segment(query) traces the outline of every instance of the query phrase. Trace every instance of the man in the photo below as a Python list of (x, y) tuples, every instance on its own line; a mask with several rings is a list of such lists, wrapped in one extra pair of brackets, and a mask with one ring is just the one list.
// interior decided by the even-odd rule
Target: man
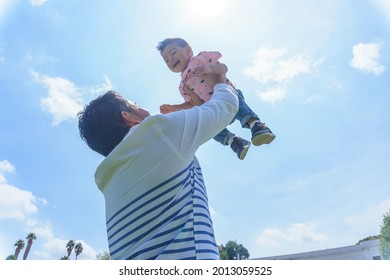
[(216, 75), (212, 78), (215, 85), (212, 99), (201, 106), (168, 114), (151, 116), (148, 111), (125, 99), (116, 92), (110, 91), (89, 103), (79, 114), (79, 128), (81, 137), (91, 149), (106, 157), (95, 172), (95, 180), (105, 199), (107, 235), (111, 259), (219, 259), (218, 251), (209, 210), (206, 190), (200, 166), (194, 154), (200, 146), (212, 138), (230, 123), (238, 110), (238, 99), (233, 88), (223, 83), (224, 75)]

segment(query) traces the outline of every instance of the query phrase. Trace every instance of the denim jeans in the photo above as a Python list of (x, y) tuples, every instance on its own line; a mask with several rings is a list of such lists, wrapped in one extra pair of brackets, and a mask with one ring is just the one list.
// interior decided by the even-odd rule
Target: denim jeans
[[(259, 118), (251, 109), (246, 103), (244, 99), (244, 97), (241, 91), (237, 89), (236, 89), (239, 102), (239, 106), (238, 111), (231, 123), (232, 123), (236, 120), (240, 121), (242, 127), (245, 128), (250, 128), (247, 124), (248, 120), (252, 118), (258, 119), (259, 121)], [(215, 140), (223, 145), (228, 145), (228, 140), (235, 135), (226, 128), (223, 130), (214, 137), (214, 141)]]

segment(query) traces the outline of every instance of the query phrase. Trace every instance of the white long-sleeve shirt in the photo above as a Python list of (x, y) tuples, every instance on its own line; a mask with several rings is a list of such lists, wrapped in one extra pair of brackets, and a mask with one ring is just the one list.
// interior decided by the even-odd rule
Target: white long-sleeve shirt
[(141, 124), (133, 127), (117, 147), (104, 159), (95, 172), (95, 181), (104, 196), (106, 211), (106, 222), (110, 254), (112, 259), (219, 259), (218, 248), (215, 240), (213, 226), (208, 206), (208, 200), (200, 166), (194, 154), (200, 146), (218, 133), (230, 123), (238, 109), (238, 101), (234, 89), (225, 84), (216, 84), (212, 100), (200, 106), (164, 115), (160, 114), (146, 118)]

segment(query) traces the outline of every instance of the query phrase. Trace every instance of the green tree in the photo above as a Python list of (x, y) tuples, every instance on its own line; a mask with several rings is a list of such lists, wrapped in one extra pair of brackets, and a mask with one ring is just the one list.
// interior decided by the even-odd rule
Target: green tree
[(103, 254), (100, 253), (96, 255), (96, 259), (99, 260), (110, 260), (110, 256), (109, 253), (105, 251)]
[(390, 211), (383, 215), (383, 222), (381, 226), (380, 234), (379, 249), (381, 256), (381, 258), (386, 260), (390, 260)]
[(83, 247), (81, 243), (77, 243), (75, 246), (75, 252), (76, 256), (75, 258), (77, 261), (78, 256), (83, 252)]
[(64, 256), (59, 259), (61, 260), (70, 260), (68, 256)]
[(24, 248), (25, 244), (23, 240), (21, 239), (20, 239), (13, 245), (16, 247), (14, 255), (17, 260), (19, 255), (19, 254), (22, 249)]
[(75, 247), (75, 241), (73, 240), (69, 240), (66, 244), (67, 254), (68, 260), (72, 252), (74, 247)]
[(375, 240), (380, 239), (380, 235), (375, 235), (373, 236), (369, 236), (363, 239), (358, 241), (356, 245), (359, 245), (363, 242), (371, 240)]
[(218, 248), (220, 256), (220, 259), (223, 260), (228, 260), (228, 257), (226, 247), (223, 245), (219, 245)]
[(29, 233), (26, 238), (28, 240), (26, 249), (25, 250), (23, 257), (23, 260), (26, 260), (28, 256), (30, 250), (34, 240), (36, 240), (37, 237), (36, 236), (34, 233)]
[(16, 259), (15, 255), (11, 255), (7, 256), (5, 260), (16, 260)]
[(250, 256), (249, 251), (241, 244), (239, 244), (235, 241), (228, 241), (225, 246), (221, 245), (220, 248), (220, 258), (223, 260), (231, 260), (244, 259), (248, 259)]

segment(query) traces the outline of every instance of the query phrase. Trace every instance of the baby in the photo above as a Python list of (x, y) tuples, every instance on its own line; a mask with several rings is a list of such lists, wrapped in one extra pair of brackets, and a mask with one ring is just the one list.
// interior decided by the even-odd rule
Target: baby
[[(205, 102), (209, 101), (213, 93), (213, 88), (209, 86), (208, 79), (212, 74), (225, 74), (228, 70), (227, 66), (218, 60), (223, 56), (218, 52), (201, 51), (197, 56), (193, 55), (192, 49), (184, 39), (180, 38), (167, 38), (158, 44), (157, 48), (160, 52), (169, 69), (173, 72), (177, 73), (181, 73), (181, 81), (179, 86), (179, 90), (184, 100), (183, 104), (164, 104), (160, 106), (160, 111), (164, 114), (201, 105)], [(251, 144), (258, 146), (271, 143), (276, 138), (272, 132), (251, 109), (245, 102), (242, 92), (234, 87), (230, 80), (225, 81), (237, 91), (239, 102), (239, 109), (235, 117), (232, 121), (239, 120), (243, 128), (250, 128), (252, 133), (251, 142), (235, 135), (226, 128), (213, 138), (224, 146), (229, 145), (236, 154), (239, 159), (244, 159)]]

